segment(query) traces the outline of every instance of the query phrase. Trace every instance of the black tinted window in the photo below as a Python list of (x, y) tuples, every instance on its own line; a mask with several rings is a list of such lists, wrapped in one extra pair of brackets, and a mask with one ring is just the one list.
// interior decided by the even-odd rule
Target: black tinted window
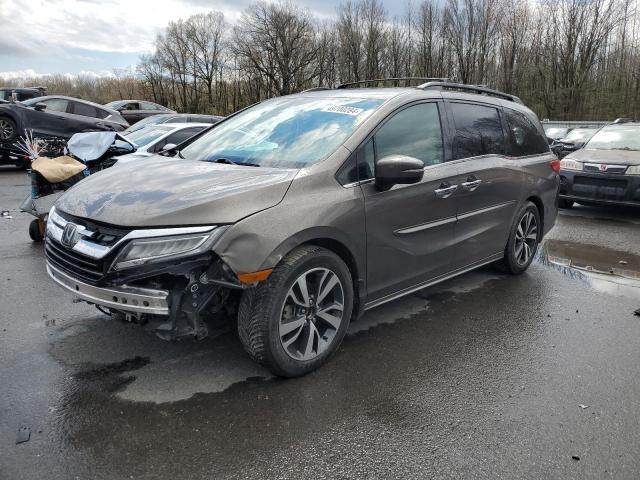
[(510, 142), (508, 154), (512, 156), (524, 156), (545, 153), (549, 151), (548, 140), (540, 133), (531, 120), (521, 113), (505, 108), (504, 111), (509, 128)]
[(496, 108), (464, 103), (451, 103), (451, 109), (454, 117), (455, 133), (453, 144), (453, 159), (457, 159), (492, 154), (504, 154), (504, 137), (499, 115)]
[(77, 115), (96, 118), (98, 117), (97, 110), (95, 107), (82, 103), (77, 102), (73, 102), (73, 113)]
[(425, 103), (409, 107), (397, 113), (378, 130), (374, 137), (377, 159), (394, 154), (405, 155), (420, 159), (427, 165), (441, 163), (443, 159), (442, 146), (442, 136), (437, 103)]

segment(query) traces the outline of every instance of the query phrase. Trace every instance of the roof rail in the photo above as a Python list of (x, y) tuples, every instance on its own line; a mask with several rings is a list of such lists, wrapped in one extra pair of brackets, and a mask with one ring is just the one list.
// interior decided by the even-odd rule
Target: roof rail
[(300, 93), (304, 93), (318, 91), (329, 90), (332, 88), (328, 87), (311, 87), (313, 88), (306, 89), (300, 92)]
[(524, 104), (519, 97), (495, 90), (482, 85), (476, 85), (464, 84), (446, 81), (431, 81), (416, 87), (423, 89), (434, 89), (443, 90), (448, 89), (465, 91), (478, 94), (483, 94), (500, 98), (517, 103)]
[(451, 80), (444, 78), (415, 77), (390, 77), (388, 78), (382, 78), (366, 80), (362, 80), (340, 84), (335, 87), (337, 89), (344, 89), (352, 86), (364, 84), (374, 84), (383, 82), (402, 81), (411, 81), (432, 82), (436, 81), (441, 82), (448, 82)]

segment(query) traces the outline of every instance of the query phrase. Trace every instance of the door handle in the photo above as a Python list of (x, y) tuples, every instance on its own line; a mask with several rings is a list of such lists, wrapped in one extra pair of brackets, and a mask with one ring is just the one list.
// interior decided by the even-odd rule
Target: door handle
[(475, 180), (464, 182), (461, 184), (464, 189), (468, 191), (473, 191), (478, 188), (478, 186), (482, 183), (482, 179), (477, 179)]
[(447, 198), (451, 196), (457, 189), (458, 185), (441, 184), (441, 188), (434, 190), (434, 192), (437, 198)]

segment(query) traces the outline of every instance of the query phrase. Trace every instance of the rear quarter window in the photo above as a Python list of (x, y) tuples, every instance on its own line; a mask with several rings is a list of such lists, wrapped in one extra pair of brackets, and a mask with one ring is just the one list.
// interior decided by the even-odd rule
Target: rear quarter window
[(509, 131), (509, 138), (507, 154), (511, 156), (526, 156), (547, 153), (549, 150), (548, 142), (531, 120), (521, 113), (505, 107), (504, 112)]

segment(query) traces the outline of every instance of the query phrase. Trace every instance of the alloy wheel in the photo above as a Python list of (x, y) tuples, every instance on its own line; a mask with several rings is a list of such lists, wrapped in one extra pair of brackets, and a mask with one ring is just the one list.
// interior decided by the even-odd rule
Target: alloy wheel
[(279, 333), (281, 344), (288, 355), (297, 360), (307, 361), (315, 358), (329, 348), (342, 324), (344, 317), (344, 291), (341, 281), (334, 272), (326, 268), (315, 268), (307, 271), (298, 277), (290, 288), (285, 298), (281, 312), (279, 324)]
[(518, 224), (515, 239), (515, 258), (519, 265), (527, 265), (535, 252), (538, 240), (538, 227), (536, 217), (531, 211), (527, 211), (523, 216)]
[(4, 119), (0, 119), (0, 140), (7, 140), (11, 139), (14, 133), (14, 129), (12, 124), (8, 121)]

